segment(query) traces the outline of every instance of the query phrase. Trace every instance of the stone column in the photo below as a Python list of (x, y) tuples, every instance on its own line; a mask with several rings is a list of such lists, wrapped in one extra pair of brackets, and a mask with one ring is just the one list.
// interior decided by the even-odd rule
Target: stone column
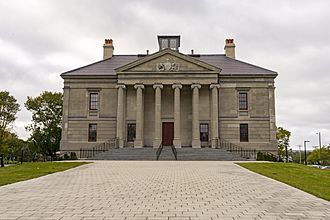
[(134, 147), (137, 148), (142, 148), (143, 146), (143, 132), (144, 114), (144, 108), (143, 110), (144, 105), (143, 100), (143, 93), (144, 85), (140, 84), (136, 84), (134, 87), (136, 90), (136, 138), (134, 142)]
[(193, 91), (192, 98), (192, 147), (195, 148), (200, 148), (201, 146), (200, 136), (199, 121), (199, 90), (201, 87), (201, 85), (199, 84), (192, 84), (191, 87)]
[(152, 85), (155, 90), (155, 124), (153, 146), (154, 148), (158, 148), (162, 140), (161, 129), (161, 89), (163, 89), (163, 85), (159, 84)]
[(62, 124), (62, 129), (60, 145), (60, 150), (65, 149), (67, 141), (68, 131), (68, 123), (69, 105), (69, 99), (70, 87), (66, 85), (65, 85), (63, 89), (63, 107)]
[(180, 100), (180, 90), (182, 87), (182, 85), (180, 84), (175, 84), (171, 86), (174, 90), (174, 137), (173, 144), (175, 147), (176, 148), (181, 148), (181, 125), (180, 108), (181, 103)]
[(116, 88), (118, 89), (117, 94), (118, 98), (117, 99), (117, 121), (116, 132), (116, 136), (118, 140), (118, 144), (120, 148), (124, 147), (124, 107), (124, 89), (126, 88), (125, 85), (117, 85)]
[(210, 85), (211, 93), (211, 133), (210, 131), (211, 137), (211, 144), (212, 148), (216, 148), (217, 147), (217, 143), (219, 136), (219, 127), (218, 122), (219, 118), (218, 117), (218, 113), (219, 109), (217, 108), (219, 107), (218, 102), (218, 90), (220, 87), (220, 85), (218, 84), (212, 84)]
[(275, 109), (275, 88), (273, 84), (271, 84), (268, 86), (269, 96), (269, 118), (270, 132), (269, 130), (270, 136), (270, 142), (272, 146), (272, 149), (276, 149), (277, 144), (276, 135), (276, 126)]

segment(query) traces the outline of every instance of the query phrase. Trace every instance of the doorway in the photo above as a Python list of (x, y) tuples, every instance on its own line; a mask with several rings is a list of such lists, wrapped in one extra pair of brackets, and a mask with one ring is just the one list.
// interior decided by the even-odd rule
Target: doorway
[(162, 142), (163, 146), (169, 146), (173, 145), (174, 133), (174, 122), (163, 122), (162, 125)]

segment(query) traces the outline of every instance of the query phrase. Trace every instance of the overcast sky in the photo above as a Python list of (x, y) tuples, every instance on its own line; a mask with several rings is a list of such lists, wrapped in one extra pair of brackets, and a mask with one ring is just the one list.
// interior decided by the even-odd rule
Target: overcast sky
[(29, 135), (24, 128), (31, 121), (31, 115), (24, 107), (27, 96), (36, 96), (45, 90), (62, 91), (63, 81), (59, 75), (64, 72), (102, 59), (103, 44), (105, 37), (114, 39), (115, 54), (130, 54), (145, 53), (146, 49), (156, 53), (158, 47), (156, 36), (160, 34), (181, 34), (181, 52), (188, 54), (192, 48), (197, 53), (223, 53), (224, 42), (225, 38), (234, 38), (236, 45), (236, 58), (241, 60), (277, 71), (279, 75), (276, 80), (276, 101), (277, 125), (292, 131), (291, 146), (296, 149), (305, 140), (310, 140), (309, 147), (318, 145), (317, 132), (321, 131), (323, 144), (330, 144), (330, 69), (330, 1), (324, 0), (313, 1), (261, 0), (250, 1), (218, 0), (210, 1), (175, 0), (159, 1), (155, 0), (137, 1), (120, 0), (116, 1), (104, 0), (0, 0), (0, 90), (6, 90), (16, 97), (22, 109), (14, 126), (14, 130), (22, 138), (26, 139)]

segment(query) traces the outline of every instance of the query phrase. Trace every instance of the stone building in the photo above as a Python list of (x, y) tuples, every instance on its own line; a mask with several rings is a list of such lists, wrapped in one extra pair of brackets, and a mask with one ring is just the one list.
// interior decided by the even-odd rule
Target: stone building
[(88, 148), (102, 142), (116, 138), (119, 147), (132, 147), (136, 148), (149, 147), (158, 148), (160, 144), (167, 145), (173, 145), (177, 148), (186, 147), (198, 148), (205, 147), (217, 148), (220, 139), (226, 140), (248, 149), (253, 149), (277, 152), (276, 140), (274, 80), (278, 76), (276, 72), (235, 59), (235, 45), (232, 38), (225, 41), (224, 54), (195, 54), (192, 49), (191, 54), (184, 54), (179, 51), (180, 43), (180, 36), (158, 36), (159, 51), (151, 54), (123, 55), (114, 55), (113, 40), (105, 40), (103, 60), (60, 74), (64, 81), (64, 96), (63, 125), (61, 145), (61, 151), (77, 151), (82, 148)]

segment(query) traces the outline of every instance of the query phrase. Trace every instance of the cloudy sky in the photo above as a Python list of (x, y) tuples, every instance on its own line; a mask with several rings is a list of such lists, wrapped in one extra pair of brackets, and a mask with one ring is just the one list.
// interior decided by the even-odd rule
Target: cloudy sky
[(156, 34), (181, 34), (181, 52), (188, 54), (192, 48), (197, 53), (223, 53), (224, 39), (234, 37), (236, 44), (236, 55), (238, 59), (277, 71), (279, 75), (276, 80), (277, 125), (284, 127), (292, 132), (291, 145), (294, 149), (305, 140), (310, 140), (309, 147), (318, 145), (317, 132), (321, 131), (323, 144), (330, 144), (330, 89), (330, 67), (330, 1), (324, 0), (313, 1), (261, 0), (250, 1), (218, 0), (193, 1), (189, 0), (169, 0), (165, 1), (155, 0), (136, 1), (120, 0), (116, 1), (100, 0), (0, 0), (0, 90), (6, 90), (16, 97), (22, 109), (14, 126), (14, 130), (22, 138), (26, 139), (29, 135), (24, 128), (31, 121), (31, 115), (24, 107), (27, 96), (37, 96), (44, 90), (62, 91), (63, 81), (59, 75), (63, 72), (102, 59), (102, 45), (105, 38), (110, 38), (114, 40), (115, 54), (131, 54), (144, 53), (148, 48), (152, 53), (157, 51)]

